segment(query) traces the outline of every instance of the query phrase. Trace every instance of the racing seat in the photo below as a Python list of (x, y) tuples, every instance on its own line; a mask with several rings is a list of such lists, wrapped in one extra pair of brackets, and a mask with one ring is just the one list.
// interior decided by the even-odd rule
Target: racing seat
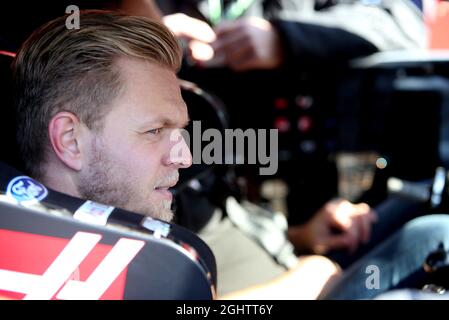
[(0, 165), (0, 246), (2, 253), (0, 257), (0, 298), (15, 299), (181, 299), (211, 299), (215, 298), (216, 276), (215, 259), (210, 249), (202, 240), (186, 229), (176, 225), (149, 218), (139, 214), (72, 197), (49, 189), (40, 183), (24, 175), (15, 139), (14, 116), (11, 96), (11, 81), (9, 68), (12, 58), (0, 53), (0, 72), (1, 86), (4, 90), (1, 99), (0, 131), (2, 135)]

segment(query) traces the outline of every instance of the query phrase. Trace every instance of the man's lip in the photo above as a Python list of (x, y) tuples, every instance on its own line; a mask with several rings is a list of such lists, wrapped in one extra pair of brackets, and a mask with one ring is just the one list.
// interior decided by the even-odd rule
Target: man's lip
[(160, 189), (168, 189), (174, 187), (177, 183), (179, 181), (175, 181), (175, 182), (162, 186), (157, 186), (156, 185), (155, 190)]
[(167, 200), (172, 201), (173, 196), (172, 192), (168, 189), (163, 188), (159, 188), (154, 190), (155, 193), (161, 196)]

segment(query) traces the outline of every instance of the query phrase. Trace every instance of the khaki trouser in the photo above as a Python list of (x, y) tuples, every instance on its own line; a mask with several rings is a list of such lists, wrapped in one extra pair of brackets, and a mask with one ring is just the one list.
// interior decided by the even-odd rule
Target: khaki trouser
[(264, 282), (272, 279), (282, 274), (285, 270), (282, 266), (278, 265), (255, 241), (247, 236), (235, 227), (227, 217), (221, 219), (221, 213), (218, 209), (211, 220), (198, 234), (211, 248), (215, 256), (217, 264), (218, 284), (217, 290), (218, 296)]

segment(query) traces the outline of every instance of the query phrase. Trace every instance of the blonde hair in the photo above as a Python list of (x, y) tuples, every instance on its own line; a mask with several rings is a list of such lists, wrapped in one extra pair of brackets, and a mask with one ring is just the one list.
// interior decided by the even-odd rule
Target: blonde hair
[(42, 163), (45, 159), (45, 151), (49, 147), (48, 128), (49, 122), (54, 115), (61, 111), (69, 111), (78, 116), (89, 128), (96, 129), (101, 127), (101, 120), (108, 111), (107, 104), (115, 98), (123, 87), (118, 69), (114, 62), (120, 57), (132, 57), (152, 62), (177, 72), (181, 66), (182, 54), (178, 41), (168, 29), (159, 23), (143, 17), (127, 16), (117, 12), (90, 10), (80, 12), (80, 28), (70, 30), (66, 28), (67, 15), (56, 19), (46, 24), (34, 32), (21, 47), (13, 63), (18, 131), (17, 136), (20, 149), (27, 171), (35, 177), (39, 177)]

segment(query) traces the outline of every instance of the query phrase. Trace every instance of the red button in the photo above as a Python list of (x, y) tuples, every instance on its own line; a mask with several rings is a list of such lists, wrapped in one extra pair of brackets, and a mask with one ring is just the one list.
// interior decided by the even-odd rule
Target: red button
[(289, 131), (291, 126), (290, 123), (287, 118), (283, 117), (279, 117), (275, 119), (274, 124), (274, 128), (279, 130), (279, 132), (284, 133)]
[(276, 109), (281, 110), (286, 109), (288, 106), (288, 100), (284, 98), (278, 98), (274, 100), (274, 105)]
[(307, 116), (303, 116), (298, 119), (297, 124), (298, 130), (302, 132), (308, 132), (312, 127), (312, 120), (311, 118)]

